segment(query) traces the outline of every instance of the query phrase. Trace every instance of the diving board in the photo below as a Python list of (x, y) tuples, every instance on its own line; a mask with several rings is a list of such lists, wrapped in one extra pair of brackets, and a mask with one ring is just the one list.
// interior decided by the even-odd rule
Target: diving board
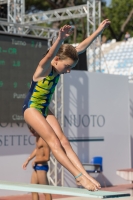
[(89, 191), (85, 189), (75, 188), (64, 187), (54, 186), (45, 185), (31, 184), (22, 183), (12, 182), (0, 181), (0, 189), (3, 190), (12, 190), (17, 191), (30, 192), (47, 193), (53, 194), (66, 195), (72, 196), (87, 197), (91, 197), (104, 199), (109, 198), (117, 198), (130, 196), (130, 194), (126, 193), (106, 192), (108, 191), (94, 191), (96, 192)]

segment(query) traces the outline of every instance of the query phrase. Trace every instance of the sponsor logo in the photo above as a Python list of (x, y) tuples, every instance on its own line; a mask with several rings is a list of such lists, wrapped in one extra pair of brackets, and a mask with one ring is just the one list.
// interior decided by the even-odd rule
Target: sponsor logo
[(84, 114), (86, 115), (70, 115), (69, 117), (65, 115), (64, 118), (64, 127), (68, 126), (66, 125), (70, 126), (81, 127), (79, 126), (88, 127), (90, 126), (95, 127), (103, 127), (105, 124), (105, 117), (102, 115), (90, 115)]
[(3, 146), (7, 147), (10, 146), (22, 146), (35, 145), (35, 138), (31, 135), (2, 135), (4, 134), (0, 135), (0, 147)]

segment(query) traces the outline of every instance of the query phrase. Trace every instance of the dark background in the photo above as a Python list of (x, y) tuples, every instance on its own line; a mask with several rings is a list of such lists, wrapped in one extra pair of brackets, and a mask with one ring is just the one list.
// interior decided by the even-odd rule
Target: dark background
[(72, 69), (74, 70), (78, 70), (87, 71), (87, 62), (86, 55), (86, 51), (81, 54), (79, 54), (79, 61), (77, 65), (75, 65), (77, 66)]
[[(38, 64), (38, 63), (47, 49), (47, 41), (46, 39), (36, 38), (24, 36), (23, 37), (15, 35), (9, 35), (1, 33), (0, 34), (0, 122), (19, 122), (23, 121), (22, 116), (23, 118), (22, 111), (22, 107), (25, 97), (26, 94), (30, 86), (30, 81), (32, 80), (32, 76)], [(13, 44), (13, 40), (17, 41), (15, 46), (15, 44)]]
[[(24, 36), (8, 34), (0, 32), (0, 122), (23, 122), (22, 106), (26, 95), (30, 86), (30, 83), (32, 79), (32, 76), (41, 58), (42, 58), (48, 47), (47, 43), (47, 39), (36, 37)], [(86, 57), (86, 52), (79, 56), (79, 61), (78, 65), (73, 70), (87, 70)]]

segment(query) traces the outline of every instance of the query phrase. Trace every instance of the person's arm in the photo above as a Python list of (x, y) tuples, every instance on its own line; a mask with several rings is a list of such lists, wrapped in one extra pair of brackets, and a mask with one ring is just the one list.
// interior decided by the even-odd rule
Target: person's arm
[(72, 32), (71, 31), (71, 26), (67, 25), (66, 25), (61, 28), (60, 28), (58, 37), (57, 38), (51, 47), (48, 52), (42, 60), (40, 61), (38, 66), (33, 77), (34, 79), (34, 80), (40, 77), (44, 77), (46, 72), (52, 68), (51, 63), (52, 60), (56, 55), (60, 47), (66, 38), (69, 37)]
[(102, 21), (97, 29), (93, 34), (89, 36), (79, 44), (76, 48), (76, 49), (78, 53), (79, 54), (83, 53), (90, 45), (104, 30), (107, 26), (108, 27), (111, 22), (107, 19), (103, 21)]
[(31, 159), (32, 160), (36, 155), (36, 148), (35, 148), (28, 158), (24, 163), (22, 166), (23, 169), (26, 169), (27, 166)]

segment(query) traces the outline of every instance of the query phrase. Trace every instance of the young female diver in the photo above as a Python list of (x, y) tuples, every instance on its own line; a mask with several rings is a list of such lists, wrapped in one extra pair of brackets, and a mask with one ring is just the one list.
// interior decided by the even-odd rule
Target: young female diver
[(75, 48), (69, 44), (62, 44), (66, 38), (70, 36), (71, 32), (71, 26), (67, 25), (63, 26), (59, 31), (58, 37), (43, 59), (39, 63), (35, 72), (33, 76), (32, 84), (26, 99), (25, 100), (23, 108), (25, 122), (30, 125), (47, 143), (56, 159), (74, 176), (76, 180), (78, 185), (82, 185), (85, 188), (92, 191), (98, 190), (100, 188), (100, 184), (87, 173), (84, 169), (82, 165), (77, 156), (73, 150), (69, 142), (65, 136), (57, 120), (53, 114), (49, 111), (48, 107), (50, 103), (52, 95), (58, 82), (60, 75), (66, 73), (70, 73), (71, 69), (77, 64), (78, 60), (78, 54), (84, 52), (87, 48), (93, 41), (111, 22), (107, 19), (101, 23), (96, 31), (92, 35), (88, 37), (83, 41)]

